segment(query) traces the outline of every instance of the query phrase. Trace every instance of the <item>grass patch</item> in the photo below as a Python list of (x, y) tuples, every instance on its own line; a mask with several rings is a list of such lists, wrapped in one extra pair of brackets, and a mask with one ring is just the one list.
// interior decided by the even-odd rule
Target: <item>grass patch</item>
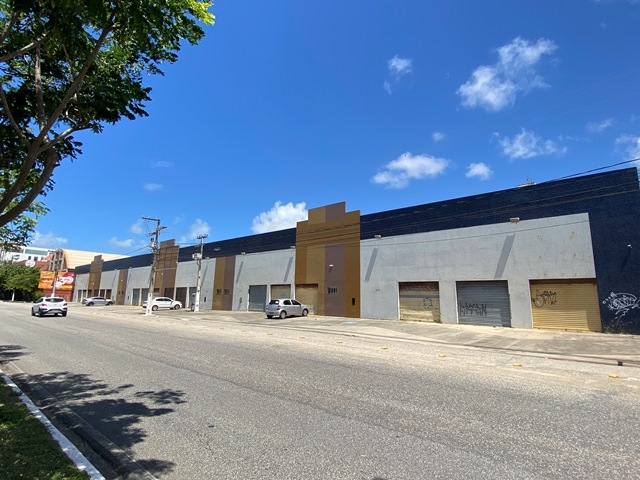
[(73, 462), (68, 458), (43, 424), (34, 417), (18, 396), (4, 381), (0, 378), (0, 478), (4, 480), (30, 479), (37, 480), (87, 480), (91, 477), (85, 472), (79, 471)]

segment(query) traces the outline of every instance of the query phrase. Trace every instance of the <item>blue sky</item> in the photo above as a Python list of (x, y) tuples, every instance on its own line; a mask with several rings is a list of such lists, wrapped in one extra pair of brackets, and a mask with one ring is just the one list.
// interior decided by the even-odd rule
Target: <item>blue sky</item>
[(52, 212), (39, 220), (34, 246), (50, 247), (134, 255), (148, 252), (148, 232), (156, 225), (140, 217), (158, 217), (164, 227), (160, 240), (174, 239), (183, 246), (199, 243), (195, 236), (207, 233), (207, 242), (292, 227), (307, 216), (308, 209), (346, 200), (348, 211), (358, 210), (365, 214), (511, 188), (531, 180), (537, 183), (640, 158), (640, 0), (429, 0), (351, 0), (336, 2), (218, 0), (212, 8), (217, 22), (198, 46), (185, 46), (177, 63), (165, 67), (165, 77), (150, 77), (149, 117), (106, 127), (102, 135), (83, 133), (75, 137), (84, 142), (83, 156), (56, 169), (54, 191), (42, 199)]

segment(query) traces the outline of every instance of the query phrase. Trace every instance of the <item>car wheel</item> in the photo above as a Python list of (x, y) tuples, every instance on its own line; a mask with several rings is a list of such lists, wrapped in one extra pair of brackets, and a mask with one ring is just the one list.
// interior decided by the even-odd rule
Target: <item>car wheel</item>
[(43, 317), (45, 315), (44, 312), (43, 313), (40, 309), (38, 312), (38, 316), (41, 317)]
[(62, 317), (66, 317), (67, 315), (66, 311), (65, 313), (64, 311), (62, 314)]
[(308, 315), (308, 311), (307, 309), (303, 309), (302, 314), (303, 317), (306, 317)]
[(31, 311), (31, 316), (36, 316), (36, 314), (32, 308)]
[(85, 305), (89, 306), (93, 306), (95, 304), (93, 302), (89, 302)]
[(269, 319), (272, 319), (273, 317), (273, 315), (267, 315), (265, 316)]
[(158, 310), (158, 306), (157, 305), (153, 305), (152, 308), (153, 311), (157, 311)]
[(107, 302), (106, 305), (109, 306), (113, 305), (115, 303), (111, 302)]
[(172, 308), (174, 308), (174, 310), (179, 310), (181, 308), (180, 305), (176, 305)]
[(285, 319), (287, 316), (287, 315), (286, 311), (282, 310), (284, 311), (281, 311), (279, 316), (281, 319)]

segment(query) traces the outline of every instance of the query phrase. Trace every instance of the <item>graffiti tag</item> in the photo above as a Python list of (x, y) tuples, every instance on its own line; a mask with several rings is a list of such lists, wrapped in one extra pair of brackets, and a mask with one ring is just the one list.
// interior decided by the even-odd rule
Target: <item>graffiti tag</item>
[(640, 308), (640, 301), (637, 296), (627, 293), (617, 293), (611, 292), (610, 294), (602, 303), (606, 305), (609, 310), (615, 313), (616, 319), (625, 316), (631, 309)]
[(557, 292), (553, 291), (547, 291), (539, 292), (537, 289), (535, 297), (531, 298), (532, 301), (536, 307), (541, 308), (546, 305), (553, 305), (557, 303)]
[(487, 304), (470, 303), (464, 302), (466, 303), (459, 302), (458, 306), (459, 308), (459, 316), (470, 316), (474, 315), (479, 316), (487, 316)]

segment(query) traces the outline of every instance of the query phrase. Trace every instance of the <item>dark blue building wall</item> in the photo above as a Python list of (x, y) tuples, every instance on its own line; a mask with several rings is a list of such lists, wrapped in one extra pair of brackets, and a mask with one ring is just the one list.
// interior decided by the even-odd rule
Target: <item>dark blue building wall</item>
[(615, 171), (525, 186), (497, 192), (361, 216), (361, 239), (371, 239), (376, 235), (391, 236), (460, 228), (506, 222), (515, 217), (525, 220), (581, 213), (589, 214), (602, 322), (604, 331), (625, 331), (631, 333), (640, 332), (640, 194), (637, 168), (630, 168)]

